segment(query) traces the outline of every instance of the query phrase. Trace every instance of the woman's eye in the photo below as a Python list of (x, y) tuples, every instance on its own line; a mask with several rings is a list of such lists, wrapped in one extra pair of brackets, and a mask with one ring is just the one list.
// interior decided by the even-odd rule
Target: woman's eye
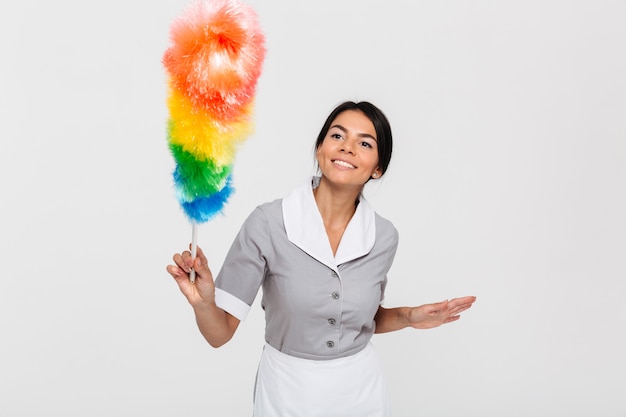
[(331, 134), (331, 138), (337, 139), (341, 139), (343, 137), (339, 134), (335, 133), (336, 134)]
[(366, 142), (362, 142), (361, 145), (366, 148), (372, 148), (372, 145), (370, 143)]

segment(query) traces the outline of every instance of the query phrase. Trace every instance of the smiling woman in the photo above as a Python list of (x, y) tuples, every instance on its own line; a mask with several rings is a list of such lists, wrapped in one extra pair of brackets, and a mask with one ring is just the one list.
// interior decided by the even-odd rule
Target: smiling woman
[(341, 134), (345, 135), (345, 127), (341, 126), (341, 121), (337, 119), (345, 112), (351, 111), (355, 113), (360, 113), (360, 125), (363, 129), (363, 132), (357, 132), (366, 138), (369, 137), (375, 141), (379, 159), (378, 166), (377, 176), (383, 175), (386, 171), (390, 162), (393, 148), (392, 134), (390, 125), (386, 117), (382, 111), (372, 104), (364, 101), (358, 102), (347, 101), (338, 106), (330, 113), (319, 134), (316, 141), (315, 148), (319, 149), (328, 134), (332, 134), (331, 129), (337, 128), (342, 131)]
[(319, 168), (325, 179), (338, 185), (351, 186), (360, 189), (369, 178), (379, 176), (377, 143), (375, 130), (371, 121), (360, 111), (352, 110), (346, 110), (337, 116), (322, 143), (317, 149), (316, 154)]
[[(390, 408), (380, 364), (370, 341), (374, 333), (382, 333), (409, 327), (427, 329), (457, 320), (461, 312), (471, 307), (476, 297), (464, 297), (416, 307), (385, 308), (381, 306), (387, 282), (387, 276), (397, 249), (398, 233), (392, 223), (377, 214), (361, 194), (366, 182), (384, 175), (391, 157), (392, 139), (390, 124), (381, 110), (367, 102), (345, 102), (331, 112), (321, 130), (314, 148), (320, 175), (308, 180), (286, 197), (258, 206), (246, 220), (234, 242), (215, 281), (201, 248), (194, 260), (188, 250), (173, 256), (175, 264), (167, 267), (194, 310), (200, 332), (212, 346), (219, 347), (231, 339), (241, 320), (245, 319), (261, 286), (266, 322), (265, 344), (255, 384), (254, 416), (390, 416)], [(193, 268), (197, 273), (196, 283), (190, 283), (189, 274)]]

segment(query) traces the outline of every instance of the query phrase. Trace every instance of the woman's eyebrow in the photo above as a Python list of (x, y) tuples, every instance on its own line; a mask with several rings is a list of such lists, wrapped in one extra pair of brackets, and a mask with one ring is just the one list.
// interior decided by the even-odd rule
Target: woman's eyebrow
[[(375, 141), (377, 141), (376, 137), (372, 136), (371, 134), (365, 133), (358, 133), (357, 136), (365, 138), (369, 138)], [(337, 128), (346, 133), (348, 132), (348, 129), (347, 129), (341, 125), (337, 124), (336, 125), (332, 125), (329, 130), (333, 128)]]

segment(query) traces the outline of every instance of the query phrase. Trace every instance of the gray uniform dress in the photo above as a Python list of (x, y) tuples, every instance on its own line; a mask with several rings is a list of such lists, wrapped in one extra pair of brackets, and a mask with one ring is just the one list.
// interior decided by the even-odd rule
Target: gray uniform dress
[(260, 288), (263, 287), (262, 305), (266, 319), (266, 343), (278, 352), (306, 360), (326, 361), (352, 356), (365, 349), (375, 330), (374, 316), (384, 296), (388, 270), (391, 266), (398, 243), (398, 232), (390, 222), (376, 214), (362, 196), (343, 236), (334, 256), (312, 191), (320, 181), (316, 176), (285, 198), (261, 205), (254, 210), (244, 223), (233, 244), (216, 279), (216, 303), (223, 309), (241, 320), (245, 318)]

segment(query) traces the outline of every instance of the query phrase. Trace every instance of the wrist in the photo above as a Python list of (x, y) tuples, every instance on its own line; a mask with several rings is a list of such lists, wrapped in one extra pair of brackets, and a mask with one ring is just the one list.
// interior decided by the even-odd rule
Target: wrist
[(191, 304), (193, 310), (196, 315), (204, 315), (208, 313), (214, 312), (217, 307), (214, 298), (210, 299), (212, 300), (203, 300), (199, 302)]
[(399, 317), (398, 321), (400, 325), (402, 328), (411, 327), (411, 317), (410, 319), (412, 307), (401, 307), (399, 311)]

